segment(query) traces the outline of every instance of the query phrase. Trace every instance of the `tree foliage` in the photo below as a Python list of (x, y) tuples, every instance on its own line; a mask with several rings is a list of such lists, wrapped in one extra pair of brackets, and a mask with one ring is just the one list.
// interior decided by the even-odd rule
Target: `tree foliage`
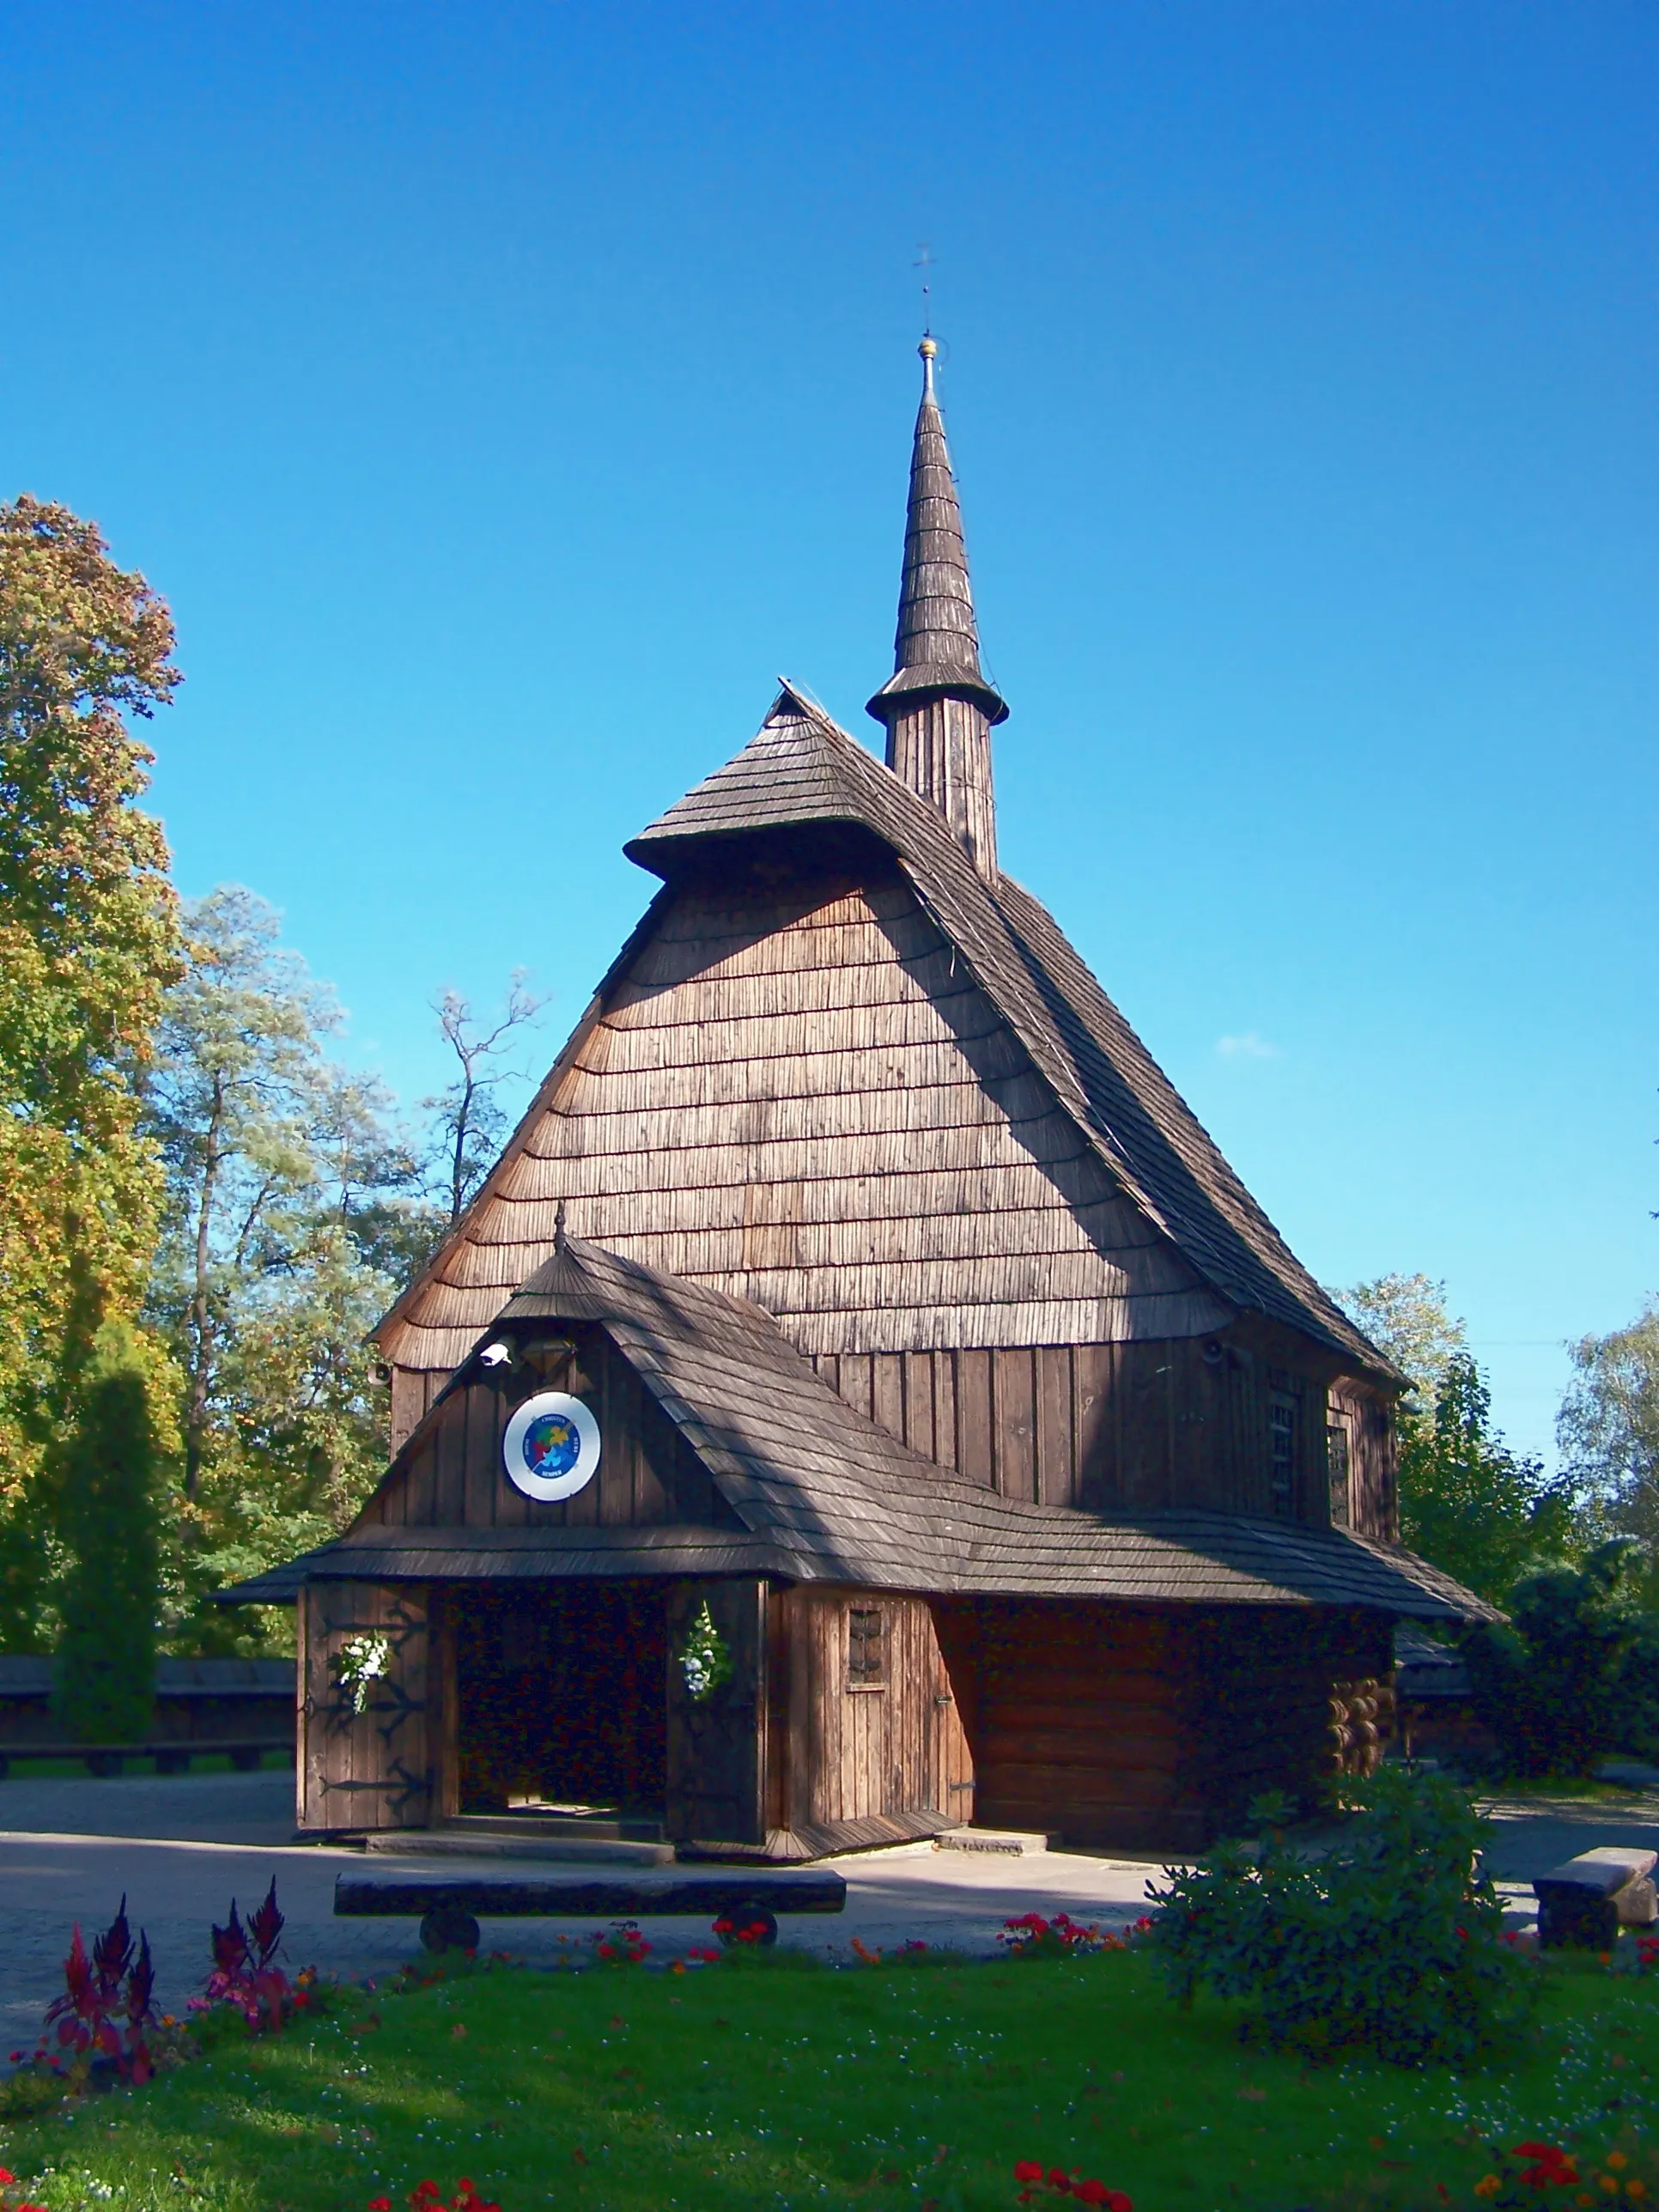
[(1408, 1377), (1413, 1387), (1397, 1410), (1401, 1537), (1408, 1546), (1493, 1603), (1502, 1605), (1516, 1577), (1544, 1559), (1583, 1550), (1587, 1534), (1571, 1481), (1548, 1480), (1539, 1460), (1513, 1453), (1490, 1422), (1490, 1389), (1467, 1344), (1466, 1323), (1448, 1311), (1444, 1285), (1421, 1273), (1387, 1275), (1334, 1294), (1346, 1310)]
[(9, 1648), (31, 1648), (43, 1634), (52, 1564), (53, 1504), (46, 1458), (54, 1428), (75, 1419), (77, 1382), (103, 1319), (136, 1312), (155, 1238), (161, 1188), (159, 1162), (141, 1127), (138, 1089), (165, 988), (179, 970), (176, 921), (161, 827), (138, 807), (152, 757), (127, 726), (168, 701), (178, 683), (171, 617), (142, 576), (117, 568), (96, 526), (27, 495), (0, 508), (0, 1639)]
[(100, 1332), (80, 1388), (78, 1415), (65, 1447), (59, 1528), (69, 1560), (59, 1601), (62, 1621), (54, 1685), (54, 1705), (63, 1727), (76, 1741), (105, 1743), (141, 1741), (149, 1728), (154, 1700), (159, 1590), (160, 1463), (167, 1424), (154, 1403), (157, 1381), (155, 1364), (131, 1326), (106, 1322)]
[(384, 1092), (331, 1060), (325, 1047), (341, 1020), (332, 998), (279, 943), (277, 917), (251, 892), (222, 888), (185, 911), (188, 967), (166, 1000), (149, 1099), (149, 1124), (167, 1167), (168, 1209), (149, 1308), (185, 1376), (180, 1515), (169, 1596), (176, 1637), (211, 1641), (234, 1626), (200, 1605), (205, 1590), (325, 1540), (343, 1524), (385, 1464), (385, 1400), (366, 1335), (435, 1227), (412, 1152), (394, 1129)]
[(1407, 1544), (1494, 1604), (1504, 1605), (1517, 1577), (1542, 1561), (1582, 1550), (1583, 1533), (1571, 1483), (1547, 1478), (1539, 1460), (1514, 1454), (1490, 1425), (1490, 1392), (1471, 1354), (1453, 1353), (1443, 1371), (1431, 1420), (1407, 1420), (1401, 1431), (1399, 1484), (1402, 1537)]
[(1447, 1310), (1445, 1285), (1420, 1273), (1409, 1275), (1388, 1274), (1332, 1294), (1372, 1341), (1409, 1378), (1413, 1394), (1402, 1411), (1406, 1418), (1430, 1417), (1451, 1360), (1467, 1351), (1467, 1324)]
[(1617, 1536), (1595, 1547), (1577, 1567), (1560, 1564), (1535, 1571), (1518, 1582), (1510, 1595), (1509, 1623), (1482, 1626), (1465, 1635), (1462, 1649), (1481, 1715), (1493, 1731), (1510, 1771), (1524, 1776), (1586, 1777), (1612, 1751), (1651, 1749), (1659, 1717), (1659, 1634), (1637, 1590), (1643, 1547), (1632, 1538)]
[(1586, 1336), (1571, 1348), (1575, 1372), (1558, 1418), (1558, 1440), (1564, 1461), (1616, 1529), (1640, 1537), (1652, 1553), (1659, 1552), (1659, 1303), (1650, 1303), (1635, 1322), (1605, 1336)]

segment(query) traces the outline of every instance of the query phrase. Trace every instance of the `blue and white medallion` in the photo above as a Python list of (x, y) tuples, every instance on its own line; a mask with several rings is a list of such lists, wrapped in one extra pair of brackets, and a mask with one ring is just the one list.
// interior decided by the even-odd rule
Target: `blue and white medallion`
[(503, 1439), (503, 1462), (507, 1478), (521, 1492), (538, 1502), (557, 1502), (574, 1495), (592, 1479), (599, 1465), (601, 1444), (599, 1425), (589, 1407), (579, 1399), (562, 1392), (539, 1392), (514, 1410)]

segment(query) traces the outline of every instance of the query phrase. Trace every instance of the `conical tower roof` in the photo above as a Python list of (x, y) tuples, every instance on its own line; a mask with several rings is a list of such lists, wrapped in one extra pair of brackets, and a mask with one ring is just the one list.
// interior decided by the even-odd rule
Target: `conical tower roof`
[(929, 696), (951, 695), (970, 699), (994, 725), (1007, 718), (1007, 705), (982, 674), (959, 504), (933, 377), (937, 343), (930, 336), (922, 340), (923, 390), (915, 430), (893, 677), (869, 702), (868, 710), (876, 720), (889, 723), (903, 705)]

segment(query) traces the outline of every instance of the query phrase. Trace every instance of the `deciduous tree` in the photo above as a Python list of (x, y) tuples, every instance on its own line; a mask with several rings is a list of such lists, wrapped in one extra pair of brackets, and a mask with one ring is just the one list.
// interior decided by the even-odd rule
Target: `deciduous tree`
[(496, 1094), (502, 1085), (521, 1075), (507, 1060), (516, 1031), (534, 1023), (543, 1002), (526, 991), (522, 971), (514, 972), (499, 1018), (488, 1028), (476, 1017), (469, 1002), (455, 990), (446, 991), (434, 1005), (441, 1033), (459, 1065), (455, 1080), (443, 1091), (421, 1102), (431, 1118), (429, 1144), (434, 1188), (447, 1207), (449, 1225), (459, 1220), (499, 1155), (507, 1118)]
[(435, 1225), (420, 1198), (418, 1166), (392, 1127), (384, 1092), (337, 1065), (325, 1049), (340, 1019), (332, 997), (279, 942), (277, 917), (249, 891), (217, 890), (185, 911), (188, 969), (167, 998), (149, 1097), (150, 1122), (168, 1171), (168, 1217), (150, 1291), (150, 1311), (185, 1373), (182, 1550), (175, 1553), (170, 1595), (176, 1633), (212, 1640), (223, 1619), (200, 1607), (204, 1591), (334, 1534), (385, 1464), (385, 1407), (366, 1334), (396, 1291), (402, 1255), (427, 1244)]
[(1491, 1425), (1489, 1389), (1471, 1354), (1459, 1351), (1446, 1364), (1430, 1420), (1407, 1419), (1401, 1434), (1399, 1483), (1402, 1536), (1407, 1544), (1494, 1604), (1504, 1605), (1519, 1577), (1546, 1562), (1570, 1558), (1583, 1551), (1588, 1536), (1570, 1481), (1547, 1479), (1539, 1460), (1514, 1454)]
[(1548, 1480), (1539, 1461), (1513, 1453), (1491, 1423), (1489, 1389), (1467, 1344), (1466, 1324), (1447, 1310), (1445, 1286), (1420, 1273), (1387, 1275), (1335, 1294), (1346, 1310), (1413, 1383), (1398, 1412), (1401, 1534), (1407, 1544), (1494, 1603), (1502, 1605), (1517, 1577), (1547, 1559), (1581, 1553), (1589, 1538), (1571, 1481)]
[(1659, 1552), (1659, 1303), (1650, 1303), (1632, 1323), (1603, 1336), (1587, 1335), (1571, 1348), (1575, 1373), (1558, 1418), (1558, 1440), (1564, 1461), (1598, 1502), (1613, 1527), (1642, 1539), (1651, 1558)]
[(163, 994), (179, 968), (176, 918), (161, 830), (139, 806), (152, 757), (128, 725), (169, 700), (179, 681), (169, 612), (140, 575), (117, 568), (96, 526), (27, 495), (0, 508), (0, 1645), (32, 1649), (42, 1637), (53, 1538), (46, 1451), (55, 1426), (74, 1419), (76, 1382), (102, 1322), (136, 1312), (156, 1232), (162, 1185), (158, 1157), (141, 1127), (138, 1092)]

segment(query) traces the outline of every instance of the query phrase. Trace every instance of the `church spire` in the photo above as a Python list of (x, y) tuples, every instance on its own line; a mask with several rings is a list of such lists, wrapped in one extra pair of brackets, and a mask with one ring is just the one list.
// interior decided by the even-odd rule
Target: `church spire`
[(943, 812), (982, 873), (994, 879), (997, 872), (989, 729), (1006, 718), (1007, 706), (980, 671), (979, 648), (958, 502), (933, 383), (937, 343), (930, 335), (922, 339), (923, 388), (914, 440), (893, 677), (869, 702), (868, 712), (888, 728), (887, 766)]

